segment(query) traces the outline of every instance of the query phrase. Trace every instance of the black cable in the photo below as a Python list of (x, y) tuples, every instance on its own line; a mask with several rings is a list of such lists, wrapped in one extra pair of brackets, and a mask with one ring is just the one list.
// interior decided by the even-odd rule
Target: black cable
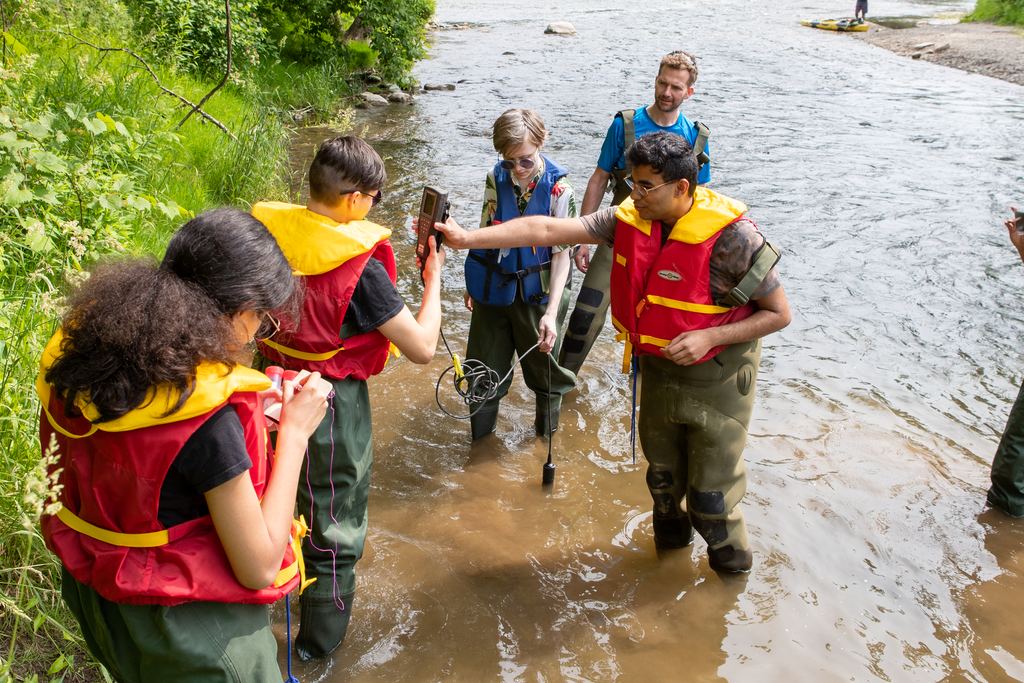
[[(480, 361), (471, 358), (460, 362), (462, 373), (460, 377), (454, 364), (445, 369), (438, 378), (435, 391), (435, 399), (441, 411), (452, 418), (462, 420), (469, 419), (480, 411), (485, 403), (497, 396), (498, 388), (510, 377), (516, 366), (520, 364), (525, 356), (536, 349), (541, 344), (539, 342), (518, 357), (504, 378), (499, 378), (497, 373)], [(453, 387), (471, 411), (466, 415), (456, 415), (447, 410), (440, 401), (440, 386), (446, 375), (454, 370)], [(455, 359), (442, 330), (441, 336), (449, 356)]]

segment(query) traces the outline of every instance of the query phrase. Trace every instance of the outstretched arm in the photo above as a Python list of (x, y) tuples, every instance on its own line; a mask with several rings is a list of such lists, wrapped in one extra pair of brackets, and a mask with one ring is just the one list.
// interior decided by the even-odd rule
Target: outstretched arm
[(484, 249), (527, 246), (552, 246), (568, 244), (595, 244), (599, 241), (590, 235), (579, 218), (555, 218), (539, 215), (533, 215), (520, 218), (479, 230), (467, 231), (462, 228), (450, 216), (447, 222), (435, 224), (436, 229), (445, 234), (445, 244), (456, 249)]
[(685, 332), (674, 338), (662, 351), (663, 355), (679, 365), (690, 365), (700, 360), (714, 347), (752, 341), (782, 329), (788, 325), (791, 320), (791, 312), (782, 287), (780, 286), (770, 294), (760, 299), (753, 300), (759, 310), (743, 320), (717, 327)]

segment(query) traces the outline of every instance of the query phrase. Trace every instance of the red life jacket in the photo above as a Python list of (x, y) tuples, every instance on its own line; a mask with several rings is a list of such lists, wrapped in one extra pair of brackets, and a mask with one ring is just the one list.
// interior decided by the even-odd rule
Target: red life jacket
[[(673, 227), (665, 246), (661, 246), (661, 221), (646, 221), (640, 218), (631, 199), (626, 199), (617, 209), (618, 222), (614, 242), (614, 258), (611, 276), (611, 307), (613, 323), (620, 334), (615, 339), (627, 341), (623, 369), (628, 373), (628, 361), (635, 347), (637, 354), (661, 355), (661, 350), (682, 332), (721, 326), (749, 317), (756, 309), (752, 302), (732, 309), (715, 305), (710, 292), (710, 259), (713, 247), (724, 228), (742, 218), (746, 207), (742, 203), (698, 186), (695, 192), (693, 207)], [(726, 347), (720, 346), (712, 349), (699, 362), (707, 361)]]
[(199, 366), (196, 391), (181, 410), (166, 418), (161, 417), (174, 402), (169, 391), (151, 392), (152, 401), (116, 420), (94, 424), (86, 418), (96, 416), (95, 406), (78, 401), (84, 417), (66, 418), (63, 401), (45, 380), (45, 372), (59, 353), (60, 333), (56, 334), (44, 352), (37, 388), (42, 406), (39, 437), (45, 446), (55, 434), (60, 456), (61, 511), (41, 518), (41, 529), (47, 544), (77, 581), (92, 586), (103, 598), (118, 603), (174, 605), (192, 601), (269, 604), (290, 593), (301, 581), (300, 523), (293, 523), (292, 543), (287, 547), (278, 577), (272, 586), (256, 591), (238, 583), (209, 515), (167, 528), (158, 521), (160, 489), (172, 462), (189, 437), (224, 404), (234, 405), (243, 426), (247, 451), (253, 464), (249, 472), (256, 494), (261, 497), (268, 481), (267, 424), (255, 392), (271, 385), (263, 374), (240, 366), (224, 377), (225, 366)]
[(299, 322), (280, 314), (281, 330), (272, 339), (257, 343), (260, 351), (270, 361), (288, 368), (318, 372), (327, 377), (366, 379), (381, 372), (387, 362), (389, 350), (398, 355), (386, 337), (377, 330), (341, 339), (341, 328), (356, 285), (370, 259), (374, 258), (383, 263), (392, 282), (397, 281), (397, 272), (388, 229), (368, 221), (356, 221), (340, 224), (300, 206), (276, 202), (263, 202), (255, 205), (252, 212), (273, 234), (296, 274), (303, 277), (305, 294)]

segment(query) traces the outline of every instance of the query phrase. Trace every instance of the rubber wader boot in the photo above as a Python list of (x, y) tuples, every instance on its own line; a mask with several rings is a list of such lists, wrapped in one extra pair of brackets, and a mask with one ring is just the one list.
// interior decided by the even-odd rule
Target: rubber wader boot
[(300, 629), (295, 641), (295, 650), (298, 657), (304, 661), (323, 658), (329, 655), (343, 643), (350, 620), (354, 592), (339, 596), (345, 608), (341, 610), (333, 597), (316, 597), (306, 594), (300, 595)]
[(495, 432), (498, 415), (498, 405), (489, 406), (485, 405), (475, 414), (470, 419), (472, 440), (477, 440)]
[(559, 353), (558, 364), (565, 369), (577, 374), (604, 326), (610, 302), (610, 277), (613, 260), (613, 249), (606, 245), (600, 245), (593, 251), (590, 263), (568, 323)]
[(692, 544), (694, 536), (694, 530), (688, 518), (667, 518), (659, 517), (656, 510), (653, 519), (653, 526), (655, 543), (657, 547), (668, 549), (683, 548)]
[(729, 573), (745, 573), (751, 569), (753, 558), (752, 553), (749, 549), (737, 550), (731, 545), (726, 545), (718, 548), (708, 548), (709, 563), (712, 569), (718, 572)]
[(535, 428), (537, 436), (551, 436), (558, 428), (560, 413), (561, 396), (552, 396), (550, 399), (550, 423), (549, 420), (548, 399), (541, 397), (537, 397), (535, 424)]

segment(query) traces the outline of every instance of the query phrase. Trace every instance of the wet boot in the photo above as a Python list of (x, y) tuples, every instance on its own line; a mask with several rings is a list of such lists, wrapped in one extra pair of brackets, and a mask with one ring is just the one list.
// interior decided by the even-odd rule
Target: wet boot
[(753, 553), (748, 549), (737, 550), (731, 545), (726, 545), (718, 548), (708, 548), (709, 563), (712, 569), (717, 572), (730, 573), (746, 573), (752, 568)]
[(656, 510), (653, 520), (654, 537), (656, 546), (665, 549), (673, 549), (686, 547), (692, 544), (694, 536), (694, 530), (688, 518), (668, 518), (658, 517)]
[(495, 432), (498, 415), (498, 404), (491, 406), (484, 406), (474, 415), (470, 419), (472, 440), (477, 440)]
[(536, 406), (535, 429), (537, 436), (550, 436), (557, 430), (560, 416), (560, 409), (561, 397), (551, 397), (550, 402), (550, 424), (549, 421), (548, 400), (543, 398), (538, 397)]
[(299, 632), (295, 640), (295, 651), (300, 660), (306, 661), (327, 657), (342, 644), (350, 621), (353, 592), (340, 596), (345, 609), (339, 609), (338, 604), (333, 597), (316, 597), (305, 594), (300, 596), (300, 625)]

